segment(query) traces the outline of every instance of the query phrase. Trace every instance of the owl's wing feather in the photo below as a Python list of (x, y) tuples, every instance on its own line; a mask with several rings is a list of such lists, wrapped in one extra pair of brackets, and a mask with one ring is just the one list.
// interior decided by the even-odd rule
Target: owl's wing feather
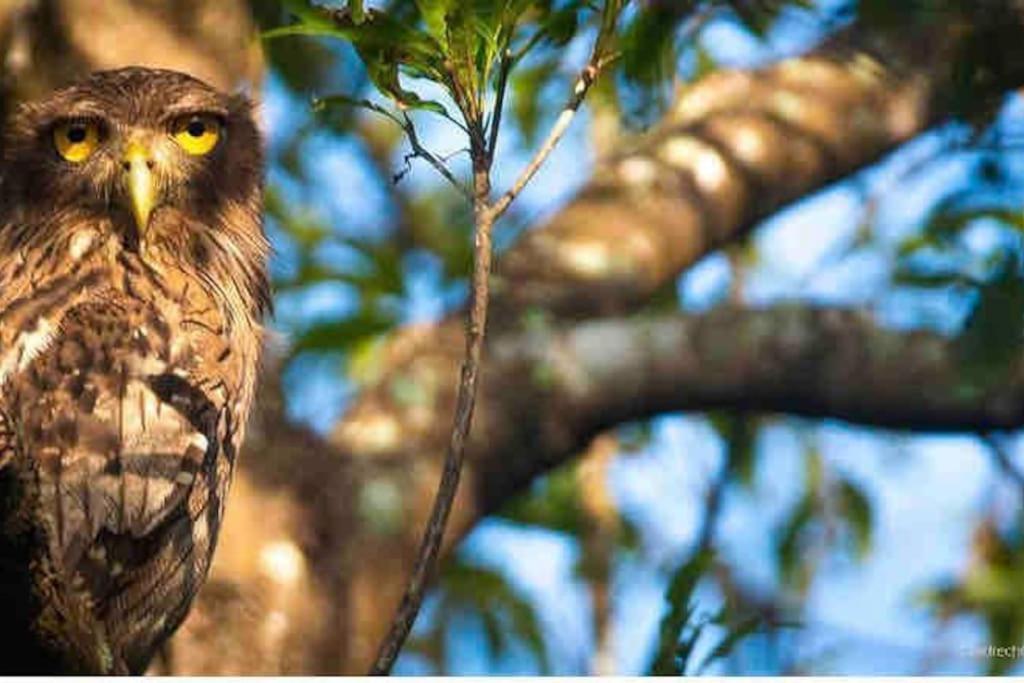
[(184, 342), (180, 325), (171, 325), (151, 303), (122, 296), (73, 306), (63, 317), (49, 344), (23, 369), (8, 377), (7, 400), (20, 444), (37, 470), (39, 515), (47, 532), (50, 554), (60, 579), (73, 585), (89, 604), (112, 649), (122, 656), (130, 670), (145, 666), (153, 648), (180, 623), (208, 568), (230, 468), (233, 452), (229, 415), (223, 390), (213, 391), (196, 366), (196, 355)]

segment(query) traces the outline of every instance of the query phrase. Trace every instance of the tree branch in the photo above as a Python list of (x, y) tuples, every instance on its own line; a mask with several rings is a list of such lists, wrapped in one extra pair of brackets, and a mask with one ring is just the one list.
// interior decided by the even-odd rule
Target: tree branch
[[(1024, 425), (1024, 361), (1007, 371), (1001, 384), (974, 387), (963, 374), (957, 342), (933, 333), (888, 331), (862, 312), (784, 306), (762, 310), (725, 308), (700, 316), (672, 315), (653, 318), (615, 318), (497, 336), (490, 342), (474, 433), (468, 445), (476, 499), (465, 503), (461, 529), (526, 487), (537, 476), (576, 455), (597, 433), (622, 423), (669, 412), (721, 410), (834, 418), (864, 425), (914, 431), (972, 432)], [(397, 404), (375, 389), (347, 415), (335, 433), (335, 441), (348, 451), (402, 460), (406, 452), (428, 449), (446, 434), (442, 427), (401, 429), (412, 422), (412, 413), (443, 412), (450, 398), (435, 392), (414, 408)], [(457, 363), (457, 356), (422, 338), (388, 372), (394, 376), (417, 377)], [(396, 429), (385, 442), (369, 425), (389, 424)]]
[(864, 425), (913, 431), (971, 432), (1024, 425), (1024, 357), (1006, 369), (1001, 382), (976, 386), (962, 368), (957, 341), (931, 332), (901, 332), (880, 327), (866, 312), (795, 306), (782, 306), (760, 310), (725, 308), (700, 316), (672, 315), (655, 318), (625, 318), (584, 323), (552, 337), (544, 351), (524, 350), (537, 363), (546, 363), (553, 372), (552, 386), (564, 416), (571, 415), (582, 431), (667, 412), (723, 408), (743, 412), (777, 412), (813, 417), (827, 416)]
[(488, 132), (488, 141), (486, 151), (489, 166), (493, 164), (494, 156), (496, 152), (498, 136), (504, 109), (505, 98), (508, 85), (508, 80), (516, 61), (510, 51), (507, 49), (502, 57), (499, 69), (499, 76), (496, 88), (496, 93), (494, 107), (490, 121), (487, 126)]
[[(505, 285), (494, 299), (495, 322), (516, 320), (525, 309), (541, 308), (557, 315), (575, 318), (624, 313), (637, 309), (694, 263), (722, 245), (742, 238), (762, 220), (786, 205), (867, 166), (949, 115), (957, 86), (950, 69), (962, 38), (947, 24), (937, 23), (899, 35), (880, 35), (855, 26), (835, 36), (812, 53), (757, 70), (717, 72), (684, 89), (667, 118), (655, 130), (602, 163), (589, 184), (541, 229), (531, 230), (503, 256), (497, 282)], [(1024, 47), (1018, 42), (1005, 45), (1004, 81), (1024, 82)]]
[(490, 158), (486, 151), (474, 145), (474, 263), (471, 287), (471, 300), (465, 337), (465, 355), (461, 367), (455, 405), (455, 414), (439, 486), (413, 568), (413, 575), (371, 669), (370, 675), (388, 675), (418, 615), (428, 582), (435, 569), (449, 515), (456, 496), (471, 426), (481, 365), (487, 316), (492, 255), (491, 235), (495, 216), (490, 206)]
[[(470, 440), (466, 444), (466, 479), (453, 506), (441, 553), (452, 547), (478, 520), (530, 486), (535, 478), (574, 458), (594, 436), (620, 423), (669, 412), (720, 409), (830, 417), (865, 425), (906, 430), (982, 432), (1024, 426), (1024, 362), (1004, 373), (999, 384), (973, 389), (960, 371), (956, 341), (933, 333), (888, 330), (856, 311), (781, 306), (763, 310), (723, 309), (697, 316), (670, 314), (654, 318), (624, 317), (492, 333)], [(282, 671), (329, 671), (346, 661), (346, 671), (363, 671), (390, 616), (380, 605), (397, 604), (437, 487), (456, 391), (446, 380), (461, 362), (463, 330), (458, 320), (435, 327), (405, 329), (382, 350), (382, 380), (365, 388), (332, 436), (333, 450), (282, 426), (280, 416), (250, 427), (250, 442), (210, 584), (179, 637), (181, 672)], [(302, 570), (280, 600), (293, 600), (283, 607), (266, 591), (266, 578), (251, 571), (284, 538), (303, 550)], [(289, 638), (267, 644), (256, 625), (274, 620), (275, 609), (287, 610)], [(416, 383), (416, 401), (399, 400), (392, 389), (397, 376)], [(237, 644), (211, 646), (220, 632), (240, 639)], [(338, 652), (340, 631), (347, 634), (348, 659)], [(370, 500), (394, 501), (374, 504), (372, 515), (362, 511)]]
[(532, 158), (509, 189), (495, 202), (492, 209), (496, 217), (500, 217), (531, 180), (561, 140), (601, 71), (611, 61), (596, 51), (587, 66), (583, 69), (574, 86), (573, 91), (548, 134)]
[(454, 176), (444, 163), (423, 146), (420, 142), (413, 123), (406, 112), (402, 112), (403, 119), (400, 124), (405, 132), (413, 152), (413, 156), (423, 158), (451, 185), (466, 199), (473, 200), (473, 195)]

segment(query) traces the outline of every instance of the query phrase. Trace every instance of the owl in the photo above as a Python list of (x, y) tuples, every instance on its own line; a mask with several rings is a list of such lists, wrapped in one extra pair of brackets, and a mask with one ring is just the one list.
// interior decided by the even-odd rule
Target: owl
[(268, 246), (262, 226), (262, 143), (248, 99), (224, 94), (183, 73), (134, 67), (97, 73), (42, 100), (21, 106), (7, 123), (0, 150), (0, 647), (1, 672), (138, 673), (145, 669), (155, 650), (181, 624), (209, 568), (258, 373), (263, 317), (270, 304), (267, 270)]

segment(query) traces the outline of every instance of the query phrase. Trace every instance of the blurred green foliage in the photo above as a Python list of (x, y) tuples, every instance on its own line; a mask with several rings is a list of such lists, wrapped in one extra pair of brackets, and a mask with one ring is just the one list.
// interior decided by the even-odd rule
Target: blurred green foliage
[[(983, 392), (1010, 373), (1019, 372), (1024, 343), (1024, 211), (1015, 132), (1005, 130), (1001, 121), (973, 121), (968, 141), (955, 144), (947, 153), (965, 160), (970, 171), (949, 186), (927, 214), (920, 229), (902, 239), (897, 246), (892, 286), (962, 300), (965, 312), (955, 333), (960, 359), (964, 392)], [(981, 619), (995, 648), (1024, 641), (1024, 603), (1020, 588), (1024, 583), (1024, 537), (1019, 506), (1010, 524), (1001, 524), (985, 514), (977, 522), (963, 573), (935, 583), (918, 596), (942, 624), (966, 615)], [(1012, 659), (997, 656), (983, 658), (988, 675), (1007, 674), (1015, 664)], [(1024, 507), (1024, 489), (1018, 490), (1016, 505)], [(1012, 482), (1022, 481), (1003, 472), (1000, 477)], [(1007, 460), (1003, 468), (1014, 466)]]
[[(713, 567), (714, 556), (711, 550), (699, 550), (676, 571), (671, 578), (666, 596), (666, 612), (661, 621), (658, 646), (648, 674), (657, 676), (676, 675), (698, 675), (706, 672), (711, 665), (729, 657), (741, 642), (764, 627), (763, 620), (757, 615), (742, 617), (727, 605), (709, 614), (702, 613), (697, 605), (696, 594), (700, 582)], [(722, 631), (708, 653), (698, 660), (696, 656), (698, 643), (708, 634), (709, 626), (717, 626)]]
[[(921, 290), (954, 293), (970, 302), (958, 337), (965, 391), (981, 391), (1015, 368), (1024, 346), (1024, 215), (1014, 189), (1014, 176), (989, 154), (978, 159), (960, 187), (954, 187), (932, 208), (921, 230), (903, 239), (897, 250), (897, 265), (893, 272), (893, 285)], [(979, 247), (977, 240), (980, 231), (994, 235), (987, 245)], [(967, 154), (988, 143), (980, 139), (958, 153)]]
[(446, 563), (437, 584), (429, 611), (427, 628), (413, 635), (407, 645), (408, 651), (427, 658), (439, 674), (445, 672), (449, 658), (449, 639), (451, 629), (462, 625), (461, 621), (478, 621), (487, 648), (486, 657), (492, 661), (512, 652), (515, 644), (523, 644), (536, 660), (540, 673), (545, 674), (550, 671), (549, 656), (536, 610), (528, 600), (513, 589), (500, 572), (474, 565), (456, 555), (455, 559)]
[[(975, 530), (970, 561), (963, 575), (940, 582), (922, 595), (925, 603), (943, 620), (966, 615), (980, 617), (988, 631), (990, 642), (997, 647), (1016, 645), (1024, 641), (1024, 593), (1020, 590), (1024, 582), (1024, 525), (1019, 519), (1007, 528), (1001, 528), (993, 520), (984, 519)], [(1013, 658), (996, 656), (987, 658), (987, 675), (1004, 675), (1016, 664)]]

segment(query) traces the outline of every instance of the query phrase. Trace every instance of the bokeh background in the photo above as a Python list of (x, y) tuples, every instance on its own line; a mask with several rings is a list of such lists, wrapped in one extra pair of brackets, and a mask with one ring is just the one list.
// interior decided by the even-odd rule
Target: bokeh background
[[(987, 646), (1024, 646), (1024, 449), (1015, 428), (1024, 423), (1024, 188), (1024, 109), (1015, 90), (1023, 81), (1024, 10), (1017, 2), (743, 1), (667, 2), (633, 2), (623, 40), (645, 12), (664, 12), (667, 38), (646, 38), (660, 68), (643, 77), (617, 66), (604, 76), (564, 140), (498, 228), (497, 308), (477, 434), (443, 566), (396, 671), (405, 674), (794, 674), (1021, 673), (1017, 660), (978, 653)], [(267, 226), (273, 241), (276, 302), (264, 387), (212, 577), (189, 621), (153, 667), (168, 673), (354, 672), (363, 670), (400, 594), (433, 491), (449, 418), (471, 255), (471, 215), (465, 200), (419, 159), (394, 123), (356, 107), (313, 107), (315, 99), (337, 94), (380, 101), (357, 54), (344, 39), (295, 37), (260, 43), (257, 32), (293, 22), (289, 7), (276, 2), (110, 2), (98, 13), (81, 1), (0, 2), (7, 102), (23, 99), (88, 69), (140, 62), (185, 68), (221, 85), (260, 93), (269, 152)], [(557, 114), (594, 38), (587, 3), (578, 3), (572, 39), (537, 50), (514, 74), (495, 172), (496, 187), (508, 187)], [(666, 320), (703, 321), (712, 342), (694, 347), (707, 371), (679, 375), (709, 384), (651, 396), (631, 383), (589, 381), (605, 364), (629, 375), (617, 333)], [(711, 146), (747, 184), (743, 194), (704, 197), (697, 164), (687, 185), (661, 154), (677, 135), (689, 136), (692, 163)], [(429, 111), (412, 112), (421, 141), (464, 179), (470, 169), (461, 130)], [(636, 391), (634, 402), (594, 416), (561, 396), (564, 366), (582, 375), (583, 392)], [(673, 253), (672, 239), (701, 243), (673, 262), (616, 265), (615, 254), (633, 255), (632, 228)], [(787, 343), (806, 346), (847, 372), (795, 362), (778, 376), (751, 371), (750, 356), (786, 363)], [(741, 216), (721, 235), (694, 235), (684, 207)], [(588, 331), (596, 368), (574, 357), (565, 336)], [(805, 316), (831, 310), (843, 317), (830, 335)], [(545, 260), (545, 235), (574, 252), (558, 263)], [(414, 3), (396, 0), (367, 6), (415, 17)], [(403, 84), (426, 99), (445, 100), (438, 90), (409, 78)], [(821, 163), (801, 167), (796, 148), (809, 140)], [(547, 2), (552, 13), (573, 3)]]

